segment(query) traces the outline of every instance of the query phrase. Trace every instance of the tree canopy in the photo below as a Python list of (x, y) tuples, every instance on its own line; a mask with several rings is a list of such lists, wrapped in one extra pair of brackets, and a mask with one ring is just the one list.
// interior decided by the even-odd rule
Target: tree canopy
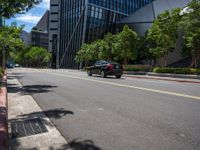
[(125, 25), (122, 32), (118, 33), (117, 36), (117, 41), (115, 45), (115, 49), (114, 51), (116, 60), (117, 60), (124, 63), (122, 64), (126, 64), (130, 61), (128, 60), (136, 60), (137, 56), (137, 47), (139, 39), (139, 38), (136, 32), (131, 29), (126, 25)]
[(89, 44), (83, 44), (80, 50), (77, 52), (76, 59), (77, 62), (85, 62), (87, 65), (88, 63), (89, 62), (93, 62), (97, 60), (101, 60), (116, 61), (121, 62), (126, 64), (131, 60), (135, 60), (137, 57), (137, 51), (136, 46), (139, 38), (138, 37), (137, 33), (135, 32), (127, 26), (124, 26), (123, 31), (116, 34), (117, 35), (113, 35), (110, 33), (106, 34), (103, 39), (95, 41)]
[(192, 60), (191, 67), (197, 67), (200, 61), (200, 1), (198, 0), (194, 0), (189, 4), (188, 9), (192, 10), (191, 11), (187, 12), (184, 15), (183, 13), (183, 18), (180, 23), (180, 26), (183, 31), (184, 31), (184, 35), (185, 45), (186, 46), (184, 50), (185, 50), (186, 53), (192, 56)]
[[(7, 58), (9, 56), (10, 52), (15, 50), (15, 51), (19, 50), (23, 46), (23, 42), (22, 41), (19, 37), (19, 35), (22, 29), (22, 27), (18, 27), (14, 24), (10, 25), (12, 26), (5, 26), (0, 28), (0, 56), (1, 60), (0, 62), (0, 66), (4, 65), (5, 62), (3, 62), (4, 60), (2, 59), (4, 54), (5, 57), (3, 58)], [(5, 53), (5, 54), (2, 53), (6, 52)]]
[(18, 13), (22, 13), (27, 11), (33, 7), (35, 5), (41, 2), (43, 0), (0, 0), (0, 16), (2, 17), (9, 18), (13, 16)]
[(172, 52), (175, 48), (178, 35), (178, 22), (179, 22), (181, 18), (180, 13), (180, 8), (179, 10), (178, 8), (171, 11), (168, 11), (168, 10), (159, 15), (155, 21), (154, 21), (152, 26), (151, 27), (148, 31), (147, 35), (147, 39), (152, 42), (151, 43), (149, 51), (156, 59), (161, 58), (161, 64), (162, 66), (166, 66), (166, 58), (169, 52)]

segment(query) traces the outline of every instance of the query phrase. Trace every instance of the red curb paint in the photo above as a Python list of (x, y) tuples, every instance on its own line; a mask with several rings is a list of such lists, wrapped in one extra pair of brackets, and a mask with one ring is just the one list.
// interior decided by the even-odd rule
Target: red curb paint
[(146, 77), (142, 77), (130, 76), (126, 76), (132, 78), (146, 79), (160, 80), (168, 81), (172, 81), (184, 83), (191, 83), (200, 84), (200, 82), (194, 81), (182, 80), (170, 79), (160, 78)]
[[(8, 131), (7, 116), (7, 89), (6, 87), (2, 87), (1, 89), (0, 87), (0, 150), (8, 150)], [(6, 81), (7, 77), (5, 75), (4, 77), (4, 81)]]

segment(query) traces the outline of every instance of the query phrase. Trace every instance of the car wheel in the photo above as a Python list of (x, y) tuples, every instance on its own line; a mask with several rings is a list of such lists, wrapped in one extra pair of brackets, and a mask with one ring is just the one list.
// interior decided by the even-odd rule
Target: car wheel
[(91, 70), (88, 70), (87, 72), (88, 76), (92, 76), (92, 74)]
[(119, 78), (117, 79), (121, 78), (121, 75), (116, 75), (116, 78)]
[(101, 71), (101, 77), (104, 78), (106, 77), (105, 71)]

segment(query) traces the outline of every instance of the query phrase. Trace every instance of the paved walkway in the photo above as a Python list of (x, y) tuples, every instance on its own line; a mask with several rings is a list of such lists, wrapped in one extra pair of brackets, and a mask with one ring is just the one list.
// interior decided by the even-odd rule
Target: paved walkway
[[(68, 149), (68, 145), (67, 142), (60, 133), (55, 127), (49, 119), (44, 113), (38, 105), (31, 96), (24, 91), (21, 85), (15, 77), (10, 74), (9, 73), (8, 82), (8, 116), (9, 122), (10, 144), (10, 149), (15, 150), (61, 150)], [(13, 134), (11, 134), (11, 124), (21, 121), (32, 119), (36, 119), (34, 118), (40, 118), (40, 119), (48, 131), (44, 133), (34, 135), (26, 136), (18, 138), (18, 134), (16, 138)], [(19, 131), (19, 135), (20, 133), (22, 131)]]

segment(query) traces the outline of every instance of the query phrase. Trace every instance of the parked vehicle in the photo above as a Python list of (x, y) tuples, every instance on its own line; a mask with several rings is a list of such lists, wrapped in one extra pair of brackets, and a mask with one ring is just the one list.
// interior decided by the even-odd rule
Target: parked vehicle
[(116, 76), (116, 78), (121, 78), (121, 77), (123, 73), (123, 69), (122, 65), (119, 64), (119, 63), (107, 61), (101, 60), (102, 61), (97, 61), (94, 65), (87, 68), (87, 72), (88, 76), (93, 76), (91, 75), (96, 74), (101, 75), (102, 78), (104, 78), (109, 75), (110, 76)]
[(20, 67), (20, 65), (19, 64), (15, 64), (14, 67)]
[(6, 68), (10, 69), (15, 67), (14, 66), (14, 65), (10, 63), (7, 63), (6, 66)]

